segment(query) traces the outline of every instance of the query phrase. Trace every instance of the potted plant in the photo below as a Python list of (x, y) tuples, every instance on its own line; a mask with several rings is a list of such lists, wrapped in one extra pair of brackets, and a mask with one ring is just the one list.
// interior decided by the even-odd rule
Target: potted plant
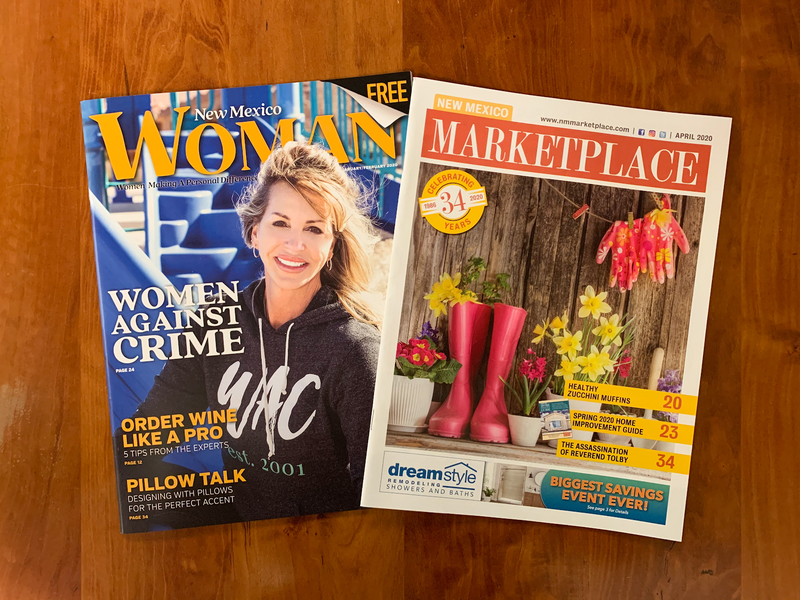
[(428, 322), (419, 335), (406, 342), (399, 342), (397, 346), (388, 428), (393, 431), (410, 432), (418, 432), (424, 430), (429, 411), (435, 383), (452, 384), (461, 366), (457, 360), (449, 358), (438, 349), (438, 337), (433, 336)]
[(487, 486), (483, 490), (483, 492), (481, 500), (485, 502), (491, 502), (492, 498), (495, 494), (496, 490)]
[(502, 380), (512, 393), (516, 401), (520, 414), (509, 414), (509, 425), (512, 444), (525, 447), (534, 447), (538, 441), (542, 428), (542, 421), (539, 416), (538, 405), (540, 398), (547, 388), (552, 376), (545, 377), (547, 363), (546, 358), (537, 356), (532, 349), (528, 348), (527, 352), (529, 357), (521, 362), (516, 378), (516, 386)]

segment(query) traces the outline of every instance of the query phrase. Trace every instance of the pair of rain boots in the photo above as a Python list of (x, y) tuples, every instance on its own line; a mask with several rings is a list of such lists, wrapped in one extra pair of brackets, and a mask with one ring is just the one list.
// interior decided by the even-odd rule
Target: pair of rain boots
[(503, 378), (507, 380), (527, 313), (524, 309), (499, 303), (494, 304), (494, 323), (487, 369), (486, 386), (476, 408), (474, 401), (472, 386), (474, 377), (479, 370), (487, 337), (492, 308), (484, 304), (466, 302), (452, 307), (448, 328), (450, 355), (462, 364), (447, 398), (437, 412), (430, 418), (428, 433), (439, 437), (462, 438), (469, 431), (471, 439), (481, 442), (508, 443), (510, 438), (509, 434), (508, 415), (505, 403)]

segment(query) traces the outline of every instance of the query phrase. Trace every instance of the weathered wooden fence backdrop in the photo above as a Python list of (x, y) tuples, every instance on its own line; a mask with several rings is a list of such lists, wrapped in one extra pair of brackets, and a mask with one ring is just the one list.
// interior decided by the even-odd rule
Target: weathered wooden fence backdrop
[[(662, 285), (652, 282), (648, 274), (641, 274), (631, 291), (624, 293), (609, 287), (610, 255), (603, 264), (596, 264), (597, 247), (611, 224), (586, 214), (574, 220), (572, 216), (576, 208), (538, 178), (472, 170), (467, 170), (485, 187), (489, 203), (479, 224), (465, 234), (447, 235), (437, 232), (416, 211), (400, 331), (401, 340), (413, 336), (425, 321), (437, 322), (424, 297), (444, 271), (454, 275), (472, 255), (483, 257), (488, 265), (488, 276), (503, 272), (511, 274), (511, 291), (502, 298), (505, 303), (525, 308), (528, 313), (516, 356), (521, 359), (530, 343), (536, 324), (567, 312), (572, 327), (578, 318), (579, 296), (588, 284), (598, 292), (607, 291), (612, 313), (634, 317), (635, 337), (631, 346), (632, 366), (627, 385), (646, 388), (650, 363), (655, 347), (665, 348), (664, 370), (677, 369), (683, 372), (704, 200), (696, 197), (672, 196), (672, 207), (691, 245), (690, 253), (684, 255), (674, 247), (676, 277)], [(586, 203), (594, 214), (613, 220), (625, 220), (630, 210), (637, 219), (656, 206), (645, 192), (570, 182), (548, 181), (556, 188), (579, 205)], [(421, 197), (424, 185), (434, 175), (451, 167), (423, 163), (420, 169), (417, 197)], [(552, 341), (546, 340), (535, 349), (546, 351), (549, 373), (557, 368), (556, 353)], [(438, 325), (446, 330), (447, 317), (438, 318)]]

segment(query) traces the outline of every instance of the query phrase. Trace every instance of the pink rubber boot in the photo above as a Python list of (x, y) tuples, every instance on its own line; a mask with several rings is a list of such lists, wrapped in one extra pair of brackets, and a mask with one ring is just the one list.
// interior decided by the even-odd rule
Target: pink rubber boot
[(524, 309), (503, 304), (497, 302), (494, 306), (494, 326), (487, 369), (486, 387), (472, 417), (470, 425), (470, 439), (482, 442), (509, 443), (509, 433), (508, 416), (504, 396), (504, 385), (501, 378), (507, 380), (527, 313)]
[(462, 365), (451, 387), (449, 395), (437, 412), (430, 418), (428, 433), (435, 436), (458, 438), (465, 436), (474, 406), (472, 383), (483, 356), (491, 313), (491, 307), (481, 303), (467, 302), (452, 307), (448, 326), (450, 356), (459, 361)]

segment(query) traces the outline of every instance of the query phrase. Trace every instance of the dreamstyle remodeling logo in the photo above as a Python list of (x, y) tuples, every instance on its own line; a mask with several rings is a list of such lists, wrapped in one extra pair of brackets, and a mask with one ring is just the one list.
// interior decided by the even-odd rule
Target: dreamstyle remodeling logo
[(442, 457), (390, 452), (385, 452), (381, 480), (380, 492), (408, 495), (449, 498), (454, 499), (480, 501), (485, 463), (483, 462)]

